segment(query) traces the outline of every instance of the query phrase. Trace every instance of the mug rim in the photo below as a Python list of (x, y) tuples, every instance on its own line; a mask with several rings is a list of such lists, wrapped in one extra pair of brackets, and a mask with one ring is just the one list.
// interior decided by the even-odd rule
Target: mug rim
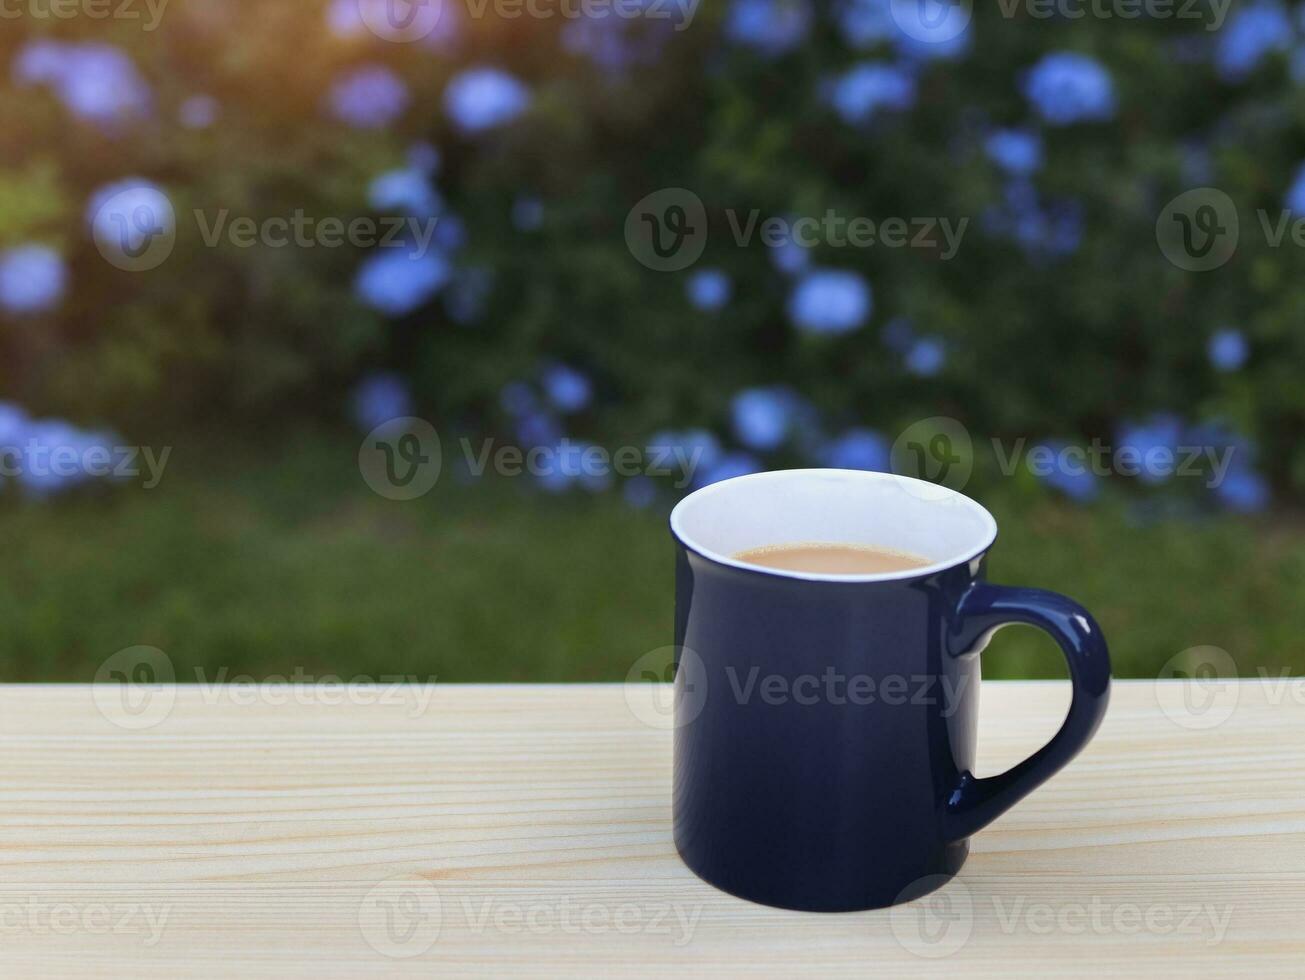
[[(672, 536), (685, 548), (712, 562), (744, 571), (785, 579), (837, 583), (873, 583), (925, 578), (972, 561), (990, 550), (998, 534), (997, 521), (986, 508), (969, 496), (947, 487), (918, 479), (885, 472), (831, 468), (798, 468), (766, 471), (735, 477), (702, 487), (681, 499), (671, 512), (669, 522)], [(809, 572), (775, 568), (742, 561), (700, 545), (683, 528), (684, 514), (688, 505), (742, 482), (772, 480), (779, 478), (790, 479), (816, 475), (836, 475), (874, 484), (892, 483), (901, 488), (918, 484), (922, 498), (937, 498), (930, 503), (966, 506), (985, 526), (982, 544), (925, 566), (893, 572), (847, 574)]]

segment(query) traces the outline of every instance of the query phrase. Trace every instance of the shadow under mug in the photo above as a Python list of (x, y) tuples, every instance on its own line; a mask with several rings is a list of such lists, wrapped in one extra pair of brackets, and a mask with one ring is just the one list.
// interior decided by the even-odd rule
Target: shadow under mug
[[(955, 875), (968, 855), (969, 838), (1068, 763), (1092, 737), (1106, 712), (1110, 680), (1107, 646), (1094, 619), (1075, 602), (1051, 592), (986, 584), (984, 560), (998, 533), (994, 518), (980, 504), (944, 487), (890, 474), (837, 470), (791, 470), (751, 475), (715, 484), (687, 496), (670, 515), (677, 555), (674, 769), (674, 836), (681, 857), (698, 876), (725, 891), (760, 903), (799, 910), (844, 911), (884, 907), (918, 897)], [(1059, 733), (1033, 755), (998, 777), (974, 777), (981, 652), (995, 631), (1013, 622), (1041, 627), (1057, 641), (1069, 662), (1073, 701)], [(876, 546), (928, 558), (929, 566), (888, 574), (832, 575), (762, 568), (731, 557), (757, 547), (816, 542)]]

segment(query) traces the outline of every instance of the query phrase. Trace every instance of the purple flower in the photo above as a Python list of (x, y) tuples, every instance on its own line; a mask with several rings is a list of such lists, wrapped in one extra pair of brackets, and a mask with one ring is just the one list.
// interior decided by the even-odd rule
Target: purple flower
[(376, 373), (363, 378), (355, 388), (351, 397), (352, 418), (360, 429), (367, 432), (395, 419), (412, 416), (412, 400), (406, 384), (396, 373)]
[(729, 303), (732, 293), (732, 285), (729, 277), (720, 269), (702, 269), (691, 275), (686, 283), (686, 293), (691, 304), (697, 309), (708, 312), (718, 311)]
[(464, 133), (475, 134), (510, 123), (528, 109), (532, 100), (530, 90), (512, 75), (500, 69), (489, 67), (478, 67), (464, 70), (449, 81), (444, 94), (444, 110), (456, 127)]
[(1241, 331), (1231, 328), (1224, 328), (1217, 331), (1211, 336), (1207, 349), (1210, 362), (1218, 371), (1231, 372), (1240, 369), (1245, 363), (1249, 354), (1247, 342)]
[(127, 54), (117, 46), (101, 43), (67, 43), (55, 41), (37, 41), (29, 44), (19, 53), (13, 68), (15, 81), (22, 85), (46, 84), (52, 86), (59, 99), (72, 114), (82, 119), (102, 126), (117, 124), (148, 113), (152, 100), (150, 89)]
[(858, 274), (847, 270), (817, 269), (806, 274), (798, 283), (791, 294), (788, 306), (789, 317), (799, 329), (812, 334), (840, 335), (861, 327), (873, 311), (873, 300), (870, 285)]
[(848, 430), (824, 447), (820, 454), (820, 464), (832, 468), (887, 472), (891, 470), (891, 447), (885, 436), (868, 429), (854, 428)]
[(1034, 131), (1026, 129), (998, 129), (991, 133), (985, 142), (985, 150), (989, 158), (1009, 175), (1027, 177), (1041, 169), (1043, 161), (1043, 148), (1041, 136)]
[(732, 0), (725, 19), (724, 31), (727, 38), (734, 43), (751, 48), (761, 54), (770, 57), (779, 56), (795, 48), (804, 41), (811, 27), (812, 13), (808, 0)]
[(178, 117), (182, 126), (189, 129), (204, 129), (210, 127), (217, 121), (220, 111), (220, 105), (216, 99), (207, 95), (195, 95), (185, 100), (178, 109)]
[(589, 405), (592, 399), (592, 384), (584, 374), (564, 364), (555, 364), (546, 369), (541, 380), (542, 387), (550, 403), (559, 411), (565, 414), (569, 414), (581, 411)]
[(848, 124), (868, 123), (880, 110), (906, 110), (914, 104), (916, 97), (916, 80), (910, 72), (893, 65), (867, 62), (854, 67), (834, 81), (829, 92), (829, 100), (841, 118)]
[(357, 129), (380, 129), (388, 126), (403, 114), (410, 100), (408, 88), (401, 78), (387, 67), (376, 65), (368, 65), (355, 70), (337, 81), (331, 86), (328, 96), (328, 104), (331, 112), (337, 119)]
[(1117, 105), (1111, 76), (1100, 63), (1088, 56), (1079, 53), (1062, 51), (1045, 55), (1030, 71), (1024, 81), (1024, 94), (1045, 122), (1055, 125), (1065, 125), (1077, 122), (1106, 120), (1113, 116)]
[(0, 253), (0, 309), (11, 314), (35, 314), (48, 312), (58, 306), (66, 289), (67, 273), (64, 261), (57, 251), (42, 245), (22, 245)]
[(371, 253), (359, 270), (354, 286), (355, 292), (363, 303), (387, 316), (398, 317), (411, 313), (430, 300), (448, 281), (450, 274), (448, 263), (442, 256), (432, 252), (413, 254), (406, 250), (384, 249)]
[(1240, 7), (1217, 36), (1214, 63), (1220, 77), (1229, 82), (1237, 82), (1251, 74), (1266, 55), (1273, 51), (1285, 51), (1290, 47), (1294, 33), (1290, 17), (1278, 3), (1261, 2), (1248, 6)]

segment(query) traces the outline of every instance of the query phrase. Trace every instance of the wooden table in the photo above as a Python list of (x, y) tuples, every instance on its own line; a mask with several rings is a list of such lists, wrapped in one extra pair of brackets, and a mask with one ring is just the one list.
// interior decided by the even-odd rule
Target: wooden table
[[(115, 687), (0, 687), (0, 976), (255, 977), (690, 975), (991, 975), (1303, 976), (1305, 967), (1305, 694), (1297, 683), (1244, 681), (1230, 690), (1237, 704), (1220, 724), (1220, 710), (1184, 717), (1178, 682), (1118, 683), (1108, 719), (1093, 745), (1063, 773), (979, 836), (962, 876), (933, 898), (891, 911), (828, 915), (776, 911), (730, 897), (697, 880), (678, 860), (670, 835), (670, 732), (658, 722), (661, 689), (648, 686), (433, 687), (398, 690), (163, 688), (167, 709), (114, 706)], [(985, 683), (982, 698), (981, 769), (995, 772), (1021, 757), (1055, 730), (1069, 697), (1066, 683)]]

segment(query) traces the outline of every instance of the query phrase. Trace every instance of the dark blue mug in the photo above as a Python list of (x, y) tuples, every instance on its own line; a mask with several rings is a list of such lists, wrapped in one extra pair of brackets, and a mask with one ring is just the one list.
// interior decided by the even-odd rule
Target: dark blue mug
[[(709, 486), (686, 497), (671, 514), (671, 530), (679, 546), (677, 569), (673, 835), (685, 863), (705, 881), (745, 899), (795, 910), (844, 911), (884, 907), (917, 897), (949, 880), (968, 857), (968, 839), (1068, 763), (1094, 735), (1107, 709), (1110, 675), (1108, 651), (1098, 625), (1080, 605), (1052, 592), (987, 584), (984, 565), (998, 528), (984, 507), (945, 487), (890, 474), (837, 470), (792, 470), (741, 477)], [(1059, 732), (1033, 756), (998, 777), (974, 777), (980, 653), (994, 632), (1011, 623), (1031, 624), (1048, 632), (1064, 650), (1072, 680), (1073, 702)], [(759, 547), (816, 542), (879, 547), (927, 558), (928, 566), (888, 574), (841, 575), (775, 570), (733, 557)]]

